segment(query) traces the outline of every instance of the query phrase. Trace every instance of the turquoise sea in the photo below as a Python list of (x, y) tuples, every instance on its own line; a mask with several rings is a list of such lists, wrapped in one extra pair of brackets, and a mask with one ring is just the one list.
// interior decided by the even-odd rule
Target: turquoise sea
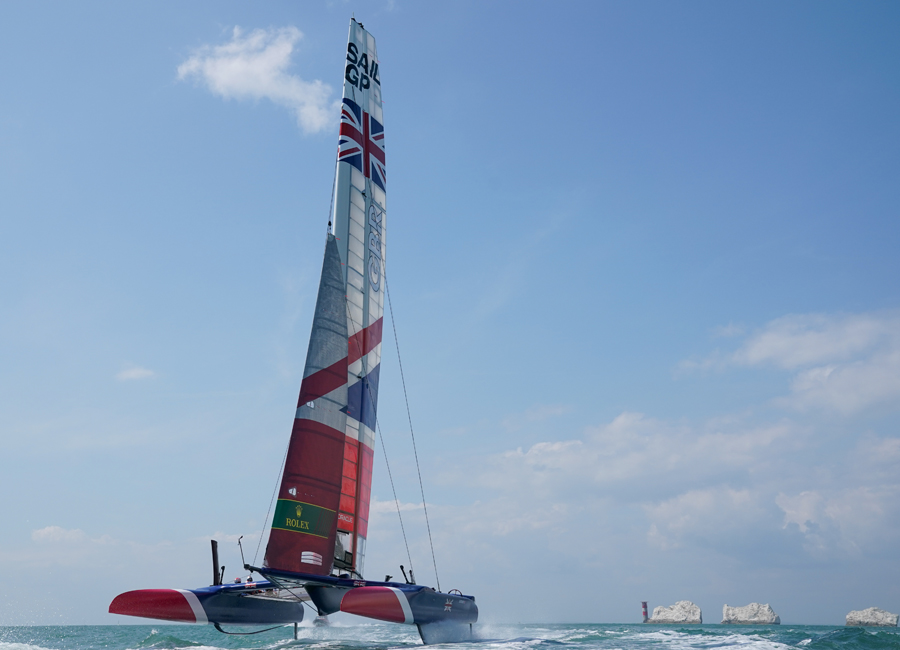
[[(737, 648), (744, 650), (773, 650), (795, 648), (806, 650), (865, 650), (900, 649), (900, 628), (857, 628), (791, 625), (746, 627), (717, 625), (652, 627), (645, 625), (589, 624), (562, 625), (477, 625), (480, 641), (459, 645), (431, 646), (435, 648), (464, 648), (471, 650), (639, 650), (647, 649), (694, 650)], [(421, 645), (418, 635), (412, 626), (372, 624), (366, 625), (320, 627), (302, 626), (295, 642), (291, 626), (252, 636), (225, 636), (210, 626), (156, 625), (2, 627), (0, 631), (0, 650), (257, 650), (353, 650), (365, 648), (401, 649)]]

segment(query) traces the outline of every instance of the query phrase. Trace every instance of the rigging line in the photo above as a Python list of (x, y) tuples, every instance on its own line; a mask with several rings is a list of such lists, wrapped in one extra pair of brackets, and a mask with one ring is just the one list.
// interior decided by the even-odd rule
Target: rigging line
[(334, 207), (336, 188), (338, 173), (338, 169), (340, 150), (340, 144), (336, 150), (335, 165), (335, 173), (333, 179), (332, 193), (328, 218), (328, 222), (329, 226), (328, 230), (329, 234), (334, 234)]
[(334, 202), (336, 189), (337, 175), (337, 166), (338, 162), (336, 157), (336, 168), (333, 183), (331, 199), (328, 220), (329, 227), (328, 229), (328, 233), (334, 235), (334, 225), (333, 221), (334, 217)]
[[(260, 536), (258, 540), (257, 548), (254, 555), (253, 564), (256, 565), (259, 551), (266, 526), (277, 492), (281, 479), (281, 474), (279, 474), (276, 481), (269, 507), (266, 514)], [(284, 457), (282, 461), (282, 467), (283, 469), (290, 446), (290, 438), (285, 450)]]
[[(399, 499), (398, 499), (390, 467), (383, 435), (378, 418), (376, 407), (375, 416), (375, 421), (378, 437), (380, 441), (392, 490), (407, 554), (410, 570), (414, 568), (400, 509)], [(365, 358), (361, 340), (358, 338), (356, 343), (361, 360)], [(349, 301), (345, 301), (348, 317), (351, 325), (355, 326), (349, 306)], [(371, 400), (374, 405), (376, 402), (372, 394), (370, 384), (366, 381), (365, 386)]]
[(407, 551), (410, 570), (411, 572), (413, 569), (413, 564), (403, 523), (400, 508), (399, 501), (397, 497), (386, 451), (383, 434), (376, 416), (376, 425), (381, 443), (383, 453), (394, 498), (405, 546)]
[(431, 530), (428, 516), (423, 484), (411, 417), (411, 413), (403, 370), (395, 321), (389, 290), (388, 280), (385, 269), (384, 277), (385, 283), (385, 293), (387, 297), (398, 360), (402, 384), (408, 417), (409, 424), (421, 493), (424, 512), (429, 539), (438, 591), (441, 591)]

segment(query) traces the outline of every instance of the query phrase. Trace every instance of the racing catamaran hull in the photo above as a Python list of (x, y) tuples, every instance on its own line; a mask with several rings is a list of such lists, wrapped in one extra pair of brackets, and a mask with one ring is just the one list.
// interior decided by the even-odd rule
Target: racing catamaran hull
[(259, 572), (267, 577), (271, 583), (290, 590), (304, 589), (321, 614), (326, 615), (339, 611), (389, 622), (424, 625), (442, 622), (468, 625), (477, 621), (478, 611), (474, 597), (457, 593), (444, 593), (422, 585), (361, 580), (342, 577), (311, 575), (245, 565), (245, 569)]
[(109, 613), (180, 622), (203, 624), (212, 623), (242, 625), (275, 625), (303, 621), (304, 607), (300, 600), (276, 598), (274, 594), (275, 585), (267, 581), (229, 585), (217, 585), (193, 590), (177, 589), (149, 589), (130, 591), (119, 595), (110, 603)]

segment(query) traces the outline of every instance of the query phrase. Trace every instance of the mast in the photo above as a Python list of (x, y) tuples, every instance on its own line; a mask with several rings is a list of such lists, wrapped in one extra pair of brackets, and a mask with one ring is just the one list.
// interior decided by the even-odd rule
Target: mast
[(380, 72), (374, 38), (356, 20), (351, 20), (344, 69), (344, 83), (336, 169), (334, 210), (327, 239), (318, 296), (303, 379), (264, 565), (293, 572), (327, 575), (333, 571), (362, 575), (367, 535), (381, 350), (384, 298), (386, 178)]

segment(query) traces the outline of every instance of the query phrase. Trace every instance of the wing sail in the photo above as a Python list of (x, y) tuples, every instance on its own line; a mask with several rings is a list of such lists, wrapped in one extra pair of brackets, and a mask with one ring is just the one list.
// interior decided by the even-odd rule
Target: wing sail
[(386, 168), (379, 64), (373, 37), (356, 20), (351, 20), (345, 64), (335, 187), (335, 201), (302, 386), (265, 559), (266, 567), (301, 573), (329, 576), (333, 569), (362, 576), (368, 525), (380, 365), (385, 282)]
[(341, 497), (339, 507), (334, 566), (363, 575), (370, 498), (380, 365), (385, 282), (386, 178), (384, 128), (379, 64), (374, 38), (356, 20), (351, 20), (345, 64), (333, 223), (335, 235), (342, 244), (347, 291), (348, 365), (348, 398)]

